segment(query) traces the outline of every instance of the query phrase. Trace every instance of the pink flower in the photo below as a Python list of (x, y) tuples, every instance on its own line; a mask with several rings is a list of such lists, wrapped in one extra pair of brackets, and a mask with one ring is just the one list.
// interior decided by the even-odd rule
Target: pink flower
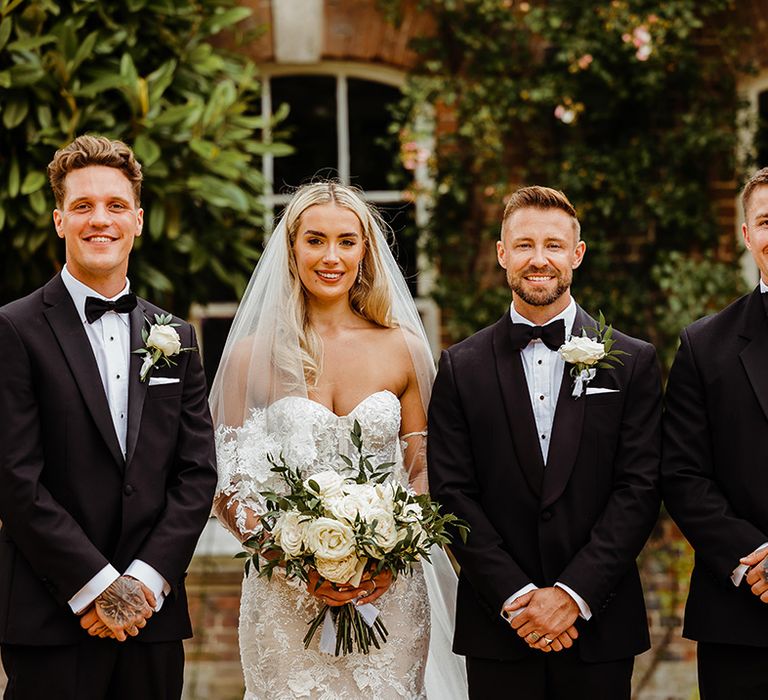
[(554, 116), (565, 124), (571, 124), (575, 120), (576, 116), (575, 111), (566, 107), (562, 105), (558, 105), (554, 111)]
[(652, 52), (652, 48), (649, 44), (639, 47), (636, 53), (636, 58), (640, 61), (646, 61), (650, 56)]
[(632, 40), (632, 36), (628, 33), (624, 33), (622, 36), (622, 40), (626, 43), (630, 43)]
[(577, 64), (580, 69), (585, 70), (590, 65), (593, 60), (592, 54), (585, 54), (578, 59)]

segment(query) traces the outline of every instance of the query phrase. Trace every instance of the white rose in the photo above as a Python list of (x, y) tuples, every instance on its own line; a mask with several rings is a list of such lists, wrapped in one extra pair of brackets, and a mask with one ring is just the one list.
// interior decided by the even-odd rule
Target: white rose
[(355, 541), (354, 532), (349, 525), (330, 518), (320, 517), (307, 525), (305, 536), (305, 541), (308, 549), (319, 558), (337, 561), (347, 557), (354, 552)]
[(412, 523), (420, 522), (422, 520), (423, 514), (421, 506), (417, 503), (408, 503), (404, 505), (398, 518), (401, 522)]
[(358, 514), (363, 518), (362, 513), (368, 509), (368, 503), (358, 491), (346, 491), (337, 497), (327, 499), (324, 504), (326, 508), (334, 517), (352, 524), (354, 523)]
[(298, 511), (288, 511), (281, 515), (275, 525), (273, 532), (276, 542), (282, 549), (288, 557), (295, 558), (302, 554), (304, 547), (304, 541), (307, 521), (301, 519), (302, 517)]
[[(375, 510), (372, 509), (366, 516), (366, 521), (371, 524), (376, 521), (375, 530), (373, 534), (373, 539), (380, 550), (385, 553), (389, 552), (397, 545), (398, 539), (398, 532), (395, 520), (391, 513), (383, 509)], [(379, 552), (369, 550), (369, 553), (376, 557)]]
[(161, 351), (167, 357), (175, 355), (179, 353), (181, 349), (181, 344), (179, 336), (175, 328), (169, 325), (161, 325), (155, 324), (151, 326), (146, 345), (150, 348), (155, 348)]
[(573, 336), (559, 350), (560, 354), (566, 362), (573, 364), (584, 364), (588, 366), (596, 364), (601, 359), (606, 356), (604, 344), (587, 337), (583, 337)]
[(332, 582), (340, 584), (346, 584), (354, 577), (358, 570), (359, 560), (354, 553), (342, 559), (332, 560), (316, 557), (315, 562), (318, 573), (324, 578)]
[[(339, 497), (343, 492), (343, 488), (345, 484), (344, 478), (336, 472), (331, 470), (326, 470), (312, 475), (304, 480), (304, 486), (320, 496), (323, 499)], [(310, 485), (310, 481), (314, 482), (319, 489), (319, 492)]]

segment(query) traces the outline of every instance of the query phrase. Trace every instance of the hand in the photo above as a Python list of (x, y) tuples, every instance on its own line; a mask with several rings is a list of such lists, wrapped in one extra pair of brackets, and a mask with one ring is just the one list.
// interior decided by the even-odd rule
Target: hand
[(364, 574), (358, 587), (342, 584), (334, 584), (326, 580), (319, 584), (320, 576), (313, 568), (309, 573), (308, 592), (330, 606), (335, 607), (350, 603), (362, 604), (372, 602), (380, 597), (390, 587), (392, 580), (392, 573), (387, 570), (373, 577), (369, 571)]
[(97, 636), (101, 638), (115, 638), (111, 630), (100, 620), (93, 604), (81, 614), (80, 621), (81, 627), (86, 630), (90, 636)]
[(577, 604), (564, 590), (556, 587), (550, 587), (535, 590), (518, 598), (505, 608), (510, 611), (525, 608), (521, 613), (511, 620), (510, 624), (520, 637), (533, 648), (545, 651), (559, 651), (565, 648), (569, 648), (578, 636), (574, 623), (578, 617), (579, 611)]
[(127, 635), (136, 636), (146, 623), (153, 613), (153, 609), (156, 602), (153, 593), (137, 580), (131, 577), (122, 575), (94, 600), (94, 609), (100, 621), (105, 625), (118, 641), (125, 641)]
[(740, 562), (751, 567), (747, 572), (745, 577), (747, 582), (750, 586), (753, 594), (759, 597), (762, 602), (768, 603), (768, 548), (762, 548), (741, 559)]

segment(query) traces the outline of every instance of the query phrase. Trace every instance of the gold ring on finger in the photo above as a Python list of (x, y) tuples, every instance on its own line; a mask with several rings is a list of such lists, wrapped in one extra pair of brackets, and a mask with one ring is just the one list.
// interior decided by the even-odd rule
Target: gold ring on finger
[(541, 637), (537, 632), (533, 631), (529, 635), (531, 639), (534, 643), (538, 641)]

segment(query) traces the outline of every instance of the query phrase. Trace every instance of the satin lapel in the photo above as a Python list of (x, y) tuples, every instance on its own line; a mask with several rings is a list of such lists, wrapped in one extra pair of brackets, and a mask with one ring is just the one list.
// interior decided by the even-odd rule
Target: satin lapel
[[(572, 387), (573, 381), (570, 375), (570, 366), (566, 364), (564, 370), (554, 418), (552, 434), (544, 476), (542, 492), (542, 508), (548, 507), (562, 495), (572, 472), (581, 442), (586, 403), (584, 395), (577, 399), (572, 396)], [(574, 323), (572, 335), (580, 335), (584, 327), (593, 328), (598, 324), (578, 306)]]
[(751, 384), (765, 416), (768, 418), (768, 320), (759, 287), (749, 298), (744, 314), (744, 324), (739, 334), (751, 341), (741, 350), (740, 357)]
[(56, 277), (45, 287), (44, 300), (52, 305), (43, 312), (57, 339), (74, 378), (97, 427), (119, 467), (124, 467), (124, 459), (114, 427), (110, 410), (91, 345), (76, 309), (60, 277)]
[(530, 397), (519, 350), (513, 348), (510, 339), (511, 318), (506, 314), (494, 327), (493, 341), (497, 372), (505, 409), (518, 462), (528, 484), (537, 497), (541, 495), (541, 486), (544, 468)]
[[(129, 366), (128, 421), (126, 443), (126, 464), (130, 464), (137, 443), (147, 389), (148, 381), (140, 382), (140, 371), (144, 356), (131, 352)], [(141, 332), (146, 323), (143, 301), (139, 299), (136, 307), (130, 314), (130, 351), (145, 347)]]

